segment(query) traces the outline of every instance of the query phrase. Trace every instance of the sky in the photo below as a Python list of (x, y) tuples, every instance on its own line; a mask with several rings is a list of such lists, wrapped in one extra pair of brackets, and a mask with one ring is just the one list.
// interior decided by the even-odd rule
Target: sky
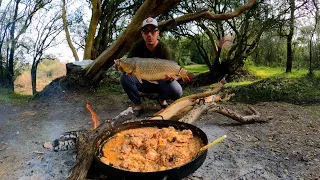
[[(49, 49), (44, 53), (47, 54), (52, 54), (56, 57), (57, 57), (60, 62), (64, 63), (73, 62), (74, 58), (70, 49), (66, 41), (65, 32), (61, 32), (57, 38), (60, 43), (56, 46)], [(67, 14), (72, 13), (74, 12), (77, 7), (83, 6), (84, 15), (83, 17), (84, 21), (88, 22), (88, 25), (91, 17), (91, 12), (90, 7), (87, 7), (88, 5), (89, 4), (82, 0), (72, 0), (72, 4), (67, 4)], [(0, 0), (1, 6), (2, 7), (0, 7), (2, 11), (7, 5), (10, 1), (8, 0)], [(79, 59), (82, 60), (83, 54), (83, 50), (79, 49), (77, 53), (78, 53)], [(25, 33), (25, 35), (29, 36), (29, 38), (33, 38), (32, 33), (33, 32), (29, 33)], [(38, 22), (34, 21), (33, 21), (31, 25), (31, 28)], [(55, 2), (59, 2), (57, 1), (52, 1)], [(22, 10), (23, 6), (21, 6)], [(62, 18), (61, 21), (62, 23)]]

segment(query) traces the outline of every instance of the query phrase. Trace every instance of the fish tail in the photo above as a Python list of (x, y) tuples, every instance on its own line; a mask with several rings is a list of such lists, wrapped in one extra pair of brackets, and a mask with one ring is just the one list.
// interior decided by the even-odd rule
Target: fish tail
[(184, 83), (188, 83), (192, 80), (193, 76), (193, 74), (187, 71), (182, 68), (181, 67), (180, 74), (180, 75)]
[(120, 64), (119, 59), (115, 59), (117, 60), (114, 60), (114, 66), (117, 72), (119, 69)]

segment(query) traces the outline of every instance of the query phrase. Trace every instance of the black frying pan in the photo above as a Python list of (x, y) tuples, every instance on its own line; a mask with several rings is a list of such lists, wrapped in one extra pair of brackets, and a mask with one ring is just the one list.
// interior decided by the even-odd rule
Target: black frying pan
[(207, 154), (207, 150), (203, 151), (195, 158), (191, 161), (179, 167), (171, 169), (161, 171), (153, 172), (133, 172), (120, 169), (107, 165), (100, 161), (100, 157), (102, 154), (102, 148), (104, 143), (111, 137), (117, 133), (124, 130), (136, 128), (147, 127), (157, 127), (159, 128), (172, 126), (176, 129), (181, 130), (186, 129), (190, 129), (194, 135), (200, 137), (204, 145), (208, 145), (208, 140), (206, 134), (200, 129), (195, 126), (190, 124), (177, 121), (161, 120), (144, 120), (140, 121), (136, 121), (122, 124), (116, 127), (110, 129), (106, 132), (95, 139), (94, 144), (94, 162), (96, 166), (102, 174), (106, 175), (108, 180), (110, 179), (121, 180), (135, 179), (140, 180), (173, 180), (181, 179), (196, 171), (203, 163), (205, 161)]

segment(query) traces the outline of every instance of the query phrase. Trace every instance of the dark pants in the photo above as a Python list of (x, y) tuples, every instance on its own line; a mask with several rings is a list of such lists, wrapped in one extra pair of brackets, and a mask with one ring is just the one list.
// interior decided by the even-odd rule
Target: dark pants
[(127, 75), (123, 72), (120, 77), (120, 81), (122, 86), (124, 90), (127, 94), (130, 100), (137, 106), (141, 105), (141, 101), (140, 99), (139, 92), (148, 93), (158, 93), (159, 95), (160, 101), (169, 100), (167, 99), (175, 100), (181, 97), (183, 92), (182, 93), (182, 88), (180, 84), (176, 81), (165, 81), (159, 80), (157, 85), (148, 81), (143, 80), (143, 81), (144, 82), (140, 83), (137, 78), (133, 76)]

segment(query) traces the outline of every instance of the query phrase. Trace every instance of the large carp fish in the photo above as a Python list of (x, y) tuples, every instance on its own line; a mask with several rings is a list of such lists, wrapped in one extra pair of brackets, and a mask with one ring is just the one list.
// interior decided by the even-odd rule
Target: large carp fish
[(139, 81), (141, 84), (143, 79), (157, 84), (156, 80), (167, 80), (171, 78), (175, 79), (175, 80), (179, 79), (180, 76), (185, 84), (192, 80), (190, 79), (192, 78), (192, 74), (185, 70), (174, 61), (164, 59), (144, 58), (132, 57), (134, 58), (126, 58), (118, 59), (114, 60), (116, 70), (120, 70), (124, 72), (129, 75), (135, 76)]

